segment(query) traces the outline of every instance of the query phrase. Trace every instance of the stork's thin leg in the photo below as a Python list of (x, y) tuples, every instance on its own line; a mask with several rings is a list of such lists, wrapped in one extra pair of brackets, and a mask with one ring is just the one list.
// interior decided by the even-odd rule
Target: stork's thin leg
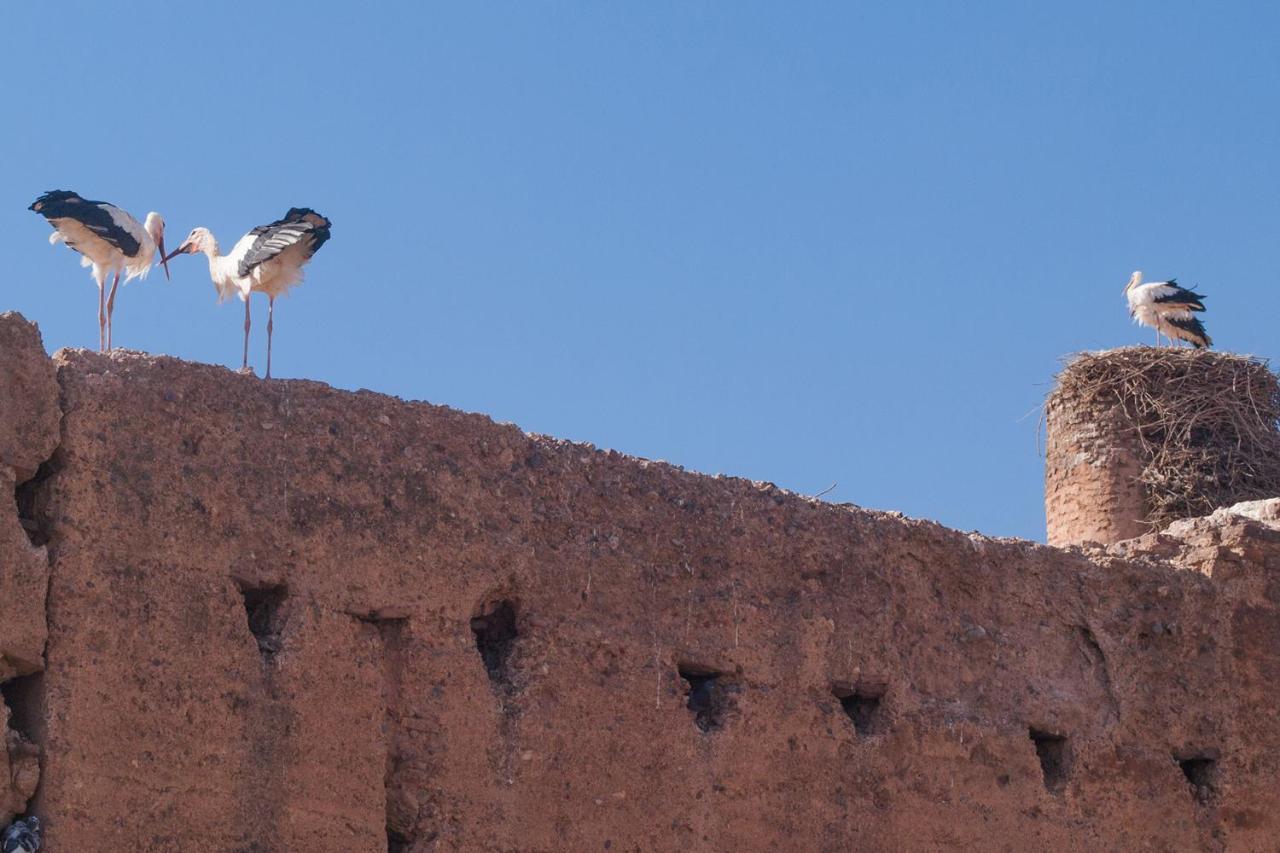
[(269, 296), (269, 309), (267, 329), (268, 335), (268, 350), (266, 371), (265, 375), (267, 379), (271, 379), (271, 358), (272, 342), (273, 324), (274, 296)]
[(105, 295), (104, 280), (97, 281), (99, 293), (98, 320), (99, 320), (99, 352), (105, 351), (105, 327), (106, 323), (105, 306)]
[(112, 317), (116, 292), (120, 282), (121, 273), (117, 271), (107, 300), (106, 313), (106, 347), (109, 353), (112, 349)]
[(249, 296), (247, 293), (244, 300), (245, 306), (244, 337), (244, 342), (242, 368), (242, 372), (248, 372), (248, 355), (250, 328), (251, 324), (250, 315), (250, 305)]

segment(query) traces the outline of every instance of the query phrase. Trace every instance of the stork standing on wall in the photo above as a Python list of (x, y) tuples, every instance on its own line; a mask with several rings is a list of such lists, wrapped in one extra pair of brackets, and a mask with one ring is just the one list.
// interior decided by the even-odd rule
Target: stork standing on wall
[(331, 222), (310, 208), (291, 208), (284, 217), (272, 223), (254, 228), (240, 239), (226, 256), (221, 254), (216, 240), (208, 228), (198, 227), (165, 260), (183, 253), (203, 252), (208, 259), (211, 278), (217, 290), (220, 303), (236, 292), (245, 304), (244, 343), (242, 371), (247, 371), (250, 324), (250, 296), (252, 292), (264, 292), (269, 299), (267, 368), (265, 377), (270, 379), (274, 300), (303, 280), (303, 268), (330, 236)]
[(1124, 290), (1130, 310), (1130, 316), (1138, 323), (1155, 329), (1157, 346), (1162, 334), (1171, 340), (1178, 339), (1187, 341), (1195, 348), (1211, 347), (1212, 343), (1201, 321), (1193, 312), (1204, 312), (1203, 295), (1179, 286), (1174, 278), (1169, 281), (1142, 283), (1142, 271), (1135, 271)]
[[(149, 212), (144, 223), (140, 223), (126, 211), (106, 202), (86, 200), (73, 191), (56, 190), (47, 192), (30, 205), (29, 209), (45, 217), (55, 230), (49, 239), (51, 244), (62, 242), (82, 255), (81, 265), (90, 267), (99, 291), (100, 350), (108, 351), (112, 348), (111, 331), (115, 296), (123, 272), (126, 282), (146, 276), (157, 256), (164, 267), (167, 280), (169, 275), (164, 249), (164, 221), (157, 212)], [(113, 272), (115, 277), (108, 297), (105, 293), (105, 281)]]

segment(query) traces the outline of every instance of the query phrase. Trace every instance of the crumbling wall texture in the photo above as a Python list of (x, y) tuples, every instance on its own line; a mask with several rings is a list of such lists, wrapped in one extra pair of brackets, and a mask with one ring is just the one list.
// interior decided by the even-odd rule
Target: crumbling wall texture
[(1117, 849), (1269, 850), (1280, 831), (1280, 719), (1272, 693), (1280, 668), (1280, 611), (1272, 561), (1247, 560), (1229, 578), (1176, 568), (1159, 555), (1069, 551), (960, 534), (937, 525), (802, 499), (765, 484), (702, 476), (588, 447), (534, 437), (479, 416), (301, 381), (267, 381), (163, 357), (60, 353), (62, 438), (32, 500), (49, 552), (47, 664), (38, 686), (20, 696), (43, 750), (41, 782), (31, 806), (47, 824), (50, 851), (757, 851)]
[(1055, 394), (1046, 404), (1046, 460), (1045, 493), (1047, 540), (1052, 546), (1090, 542), (1108, 544), (1136, 537), (1148, 531), (1145, 489), (1141, 481), (1142, 468), (1138, 436), (1132, 423), (1118, 405), (1103, 412), (1067, 395)]
[(40, 769), (37, 746), (39, 709), (30, 704), (43, 674), (46, 631), (45, 609), (49, 567), (43, 533), (32, 518), (31, 495), (59, 440), (59, 393), (53, 364), (45, 354), (37, 328), (16, 314), (0, 314), (0, 493), (8, 497), (7, 511), (0, 511), (0, 683), (6, 704), (0, 712), (5, 738), (0, 754), (0, 822), (6, 823), (23, 810), (36, 789)]

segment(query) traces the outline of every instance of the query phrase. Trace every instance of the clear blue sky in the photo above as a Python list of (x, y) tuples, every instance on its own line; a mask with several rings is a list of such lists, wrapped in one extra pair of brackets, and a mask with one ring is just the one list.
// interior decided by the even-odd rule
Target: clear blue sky
[[(168, 218), (171, 246), (197, 223), (210, 227), (227, 248), (248, 228), (306, 204), (334, 220), (333, 238), (311, 264), (307, 283), (278, 308), (275, 372), (477, 410), (532, 430), (813, 493), (839, 482), (829, 497), (998, 534), (1043, 538), (1042, 465), (1036, 443), (1037, 411), (1063, 353), (1150, 340), (1128, 322), (1120, 291), (1133, 269), (1198, 285), (1209, 295), (1208, 329), (1222, 348), (1274, 356), (1280, 307), (1280, 7), (1265, 3), (631, 3), (60, 3), (0, 4), (0, 103), (8, 122), (0, 136), (0, 244), (7, 262), (0, 305), (39, 321), (49, 348), (96, 345), (96, 297), (89, 276), (26, 207), (43, 190), (60, 187)], [(217, 306), (203, 259), (177, 258), (170, 285), (158, 273), (125, 289), (116, 310), (116, 345), (239, 366), (240, 305)], [(264, 367), (265, 301), (257, 306), (252, 363)]]

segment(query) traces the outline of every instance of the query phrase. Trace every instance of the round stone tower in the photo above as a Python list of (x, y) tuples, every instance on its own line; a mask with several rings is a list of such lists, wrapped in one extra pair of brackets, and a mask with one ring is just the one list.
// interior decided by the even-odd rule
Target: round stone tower
[(1145, 488), (1142, 483), (1141, 448), (1136, 429), (1120, 405), (1099, 412), (1085, 400), (1055, 391), (1046, 403), (1045, 416), (1047, 433), (1046, 450), (1045, 496), (1048, 544), (1060, 546), (1090, 541), (1108, 544), (1139, 536), (1149, 529), (1144, 522), (1147, 512)]
[(1264, 361), (1231, 353), (1163, 347), (1132, 347), (1078, 355), (1060, 374), (1044, 408), (1047, 431), (1045, 495), (1048, 543), (1059, 546), (1090, 541), (1108, 544), (1141, 535), (1180, 518), (1196, 517), (1244, 500), (1280, 496), (1280, 384)]

